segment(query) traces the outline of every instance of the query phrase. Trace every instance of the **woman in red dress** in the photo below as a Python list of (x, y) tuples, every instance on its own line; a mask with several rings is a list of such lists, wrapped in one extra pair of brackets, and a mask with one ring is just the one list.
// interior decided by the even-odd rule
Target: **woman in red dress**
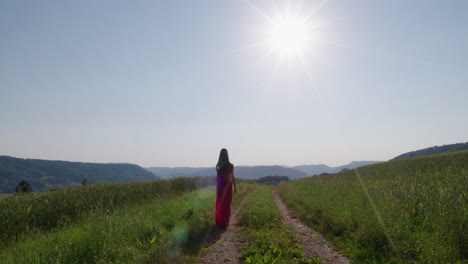
[(215, 211), (215, 215), (216, 225), (222, 228), (226, 228), (229, 226), (230, 216), (232, 197), (233, 193), (236, 194), (236, 187), (234, 175), (234, 166), (230, 163), (227, 149), (222, 149), (220, 153), (218, 162), (216, 166), (217, 174), (217, 193)]

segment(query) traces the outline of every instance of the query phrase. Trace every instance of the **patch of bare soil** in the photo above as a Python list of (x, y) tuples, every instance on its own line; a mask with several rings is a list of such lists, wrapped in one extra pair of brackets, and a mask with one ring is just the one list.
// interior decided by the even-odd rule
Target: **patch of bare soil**
[(281, 214), (284, 224), (294, 230), (297, 238), (303, 250), (304, 256), (306, 258), (319, 257), (323, 259), (325, 264), (347, 264), (351, 262), (348, 259), (338, 253), (328, 242), (320, 233), (301, 223), (298, 219), (292, 218), (290, 213), (283, 202), (279, 196), (276, 187), (273, 191), (273, 197), (276, 204)]
[(241, 229), (240, 222), (240, 213), (244, 207), (246, 201), (248, 197), (246, 196), (236, 208), (231, 216), (230, 224), (229, 227), (221, 232), (217, 232), (221, 234), (220, 235), (219, 239), (210, 247), (203, 257), (202, 263), (209, 264), (228, 263), (235, 264), (239, 264), (243, 263), (239, 260), (240, 250), (239, 252), (240, 244), (238, 237), (239, 233)]

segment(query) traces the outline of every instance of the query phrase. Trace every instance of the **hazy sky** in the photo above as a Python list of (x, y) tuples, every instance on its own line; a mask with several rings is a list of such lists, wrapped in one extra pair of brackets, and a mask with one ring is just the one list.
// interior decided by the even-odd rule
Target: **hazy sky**
[(290, 1), (289, 6), (297, 17), (309, 17), (307, 49), (288, 60), (265, 44), (265, 34), (270, 26), (266, 17), (273, 18), (284, 13), (288, 5), (283, 1), (201, 1), (47, 1), (0, 0), (0, 154), (28, 158), (99, 162), (127, 162), (147, 166), (209, 166), (216, 163), (220, 148), (228, 148), (232, 162), (239, 165), (282, 164), (286, 165), (315, 164), (341, 165), (354, 160), (387, 160), (401, 153), (430, 146), (468, 141), (468, 1), (416, 0)]

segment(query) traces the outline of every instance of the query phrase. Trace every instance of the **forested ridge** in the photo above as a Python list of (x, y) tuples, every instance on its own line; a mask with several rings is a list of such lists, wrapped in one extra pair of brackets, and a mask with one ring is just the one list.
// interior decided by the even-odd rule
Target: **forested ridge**
[(59, 161), (32, 159), (24, 159), (7, 156), (0, 156), (0, 193), (12, 193), (19, 182), (25, 180), (29, 183), (34, 191), (46, 191), (52, 188), (59, 188), (67, 186), (80, 185), (85, 178), (89, 184), (123, 182), (132, 182), (152, 180), (157, 179), (158, 177), (137, 165), (131, 164), (111, 164), (89, 163), (63, 161)]
[(445, 145), (439, 146), (435, 146), (427, 148), (409, 152), (400, 155), (392, 159), (393, 160), (416, 157), (431, 155), (444, 153), (455, 152), (459, 151), (468, 150), (468, 142), (464, 143), (460, 143)]

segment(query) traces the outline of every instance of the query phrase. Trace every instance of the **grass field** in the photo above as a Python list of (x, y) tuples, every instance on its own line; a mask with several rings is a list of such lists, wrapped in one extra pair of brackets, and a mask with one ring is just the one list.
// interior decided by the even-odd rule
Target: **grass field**
[(123, 206), (134, 204), (138, 204), (151, 199), (181, 195), (185, 192), (195, 190), (199, 185), (198, 179), (180, 178), (171, 180), (116, 184), (98, 185), (87, 187), (64, 188), (53, 192), (16, 195), (0, 199), (0, 248), (20, 240), (22, 236), (27, 236), (60, 227), (66, 227), (89, 215), (102, 214), (108, 214)]
[(0, 255), (3, 263), (153, 263), (157, 259), (159, 263), (170, 263), (177, 262), (183, 254), (183, 250), (188, 250), (191, 243), (199, 242), (210, 226), (212, 214), (214, 191), (201, 190), (193, 193), (188, 193), (176, 198), (166, 198), (151, 200), (141, 204), (117, 210), (112, 214), (102, 214), (91, 217), (75, 225), (52, 232), (33, 235), (8, 248), (4, 249)]
[[(206, 251), (204, 240), (216, 231), (213, 220), (215, 193), (212, 180), (180, 178), (171, 180), (137, 183), (101, 185), (65, 189), (47, 193), (18, 195), (0, 199), (0, 263), (199, 263), (201, 254)], [(395, 161), (372, 165), (334, 175), (321, 176), (282, 183), (279, 187), (280, 195), (288, 206), (302, 221), (323, 233), (356, 263), (467, 263), (468, 255), (467, 227), (468, 211), (468, 151)], [(245, 197), (249, 197), (240, 216), (242, 227), (240, 240), (244, 242), (240, 258), (246, 263), (321, 263), (320, 259), (305, 259), (292, 231), (282, 224), (280, 215), (272, 199), (271, 186), (239, 181), (238, 195), (234, 196), (234, 204), (238, 203)]]
[[(28, 232), (18, 231), (22, 235), (12, 234), (16, 238), (14, 242), (8, 243), (0, 250), (0, 263), (186, 263), (196, 263), (200, 261), (199, 255), (203, 250), (203, 242), (209, 232), (214, 230), (214, 205), (215, 195), (214, 186), (198, 189), (201, 181), (194, 179), (177, 179), (173, 180), (153, 182), (166, 185), (167, 189), (162, 190), (136, 202), (129, 198), (138, 195), (133, 192), (127, 192), (128, 199), (123, 199), (119, 205), (114, 201), (110, 210), (103, 210), (104, 206), (98, 198), (95, 202), (99, 209), (79, 215), (65, 225), (57, 225), (52, 228), (42, 228), (38, 225), (31, 225), (34, 231)], [(94, 186), (102, 191), (103, 197), (118, 196), (115, 192), (123, 186), (138, 188), (147, 188), (136, 184)], [(251, 184), (240, 183), (238, 187), (239, 192), (234, 198), (233, 203), (237, 204), (252, 188)], [(50, 207), (55, 207), (55, 203), (49, 202), (34, 211), (29, 210), (28, 214), (37, 214), (38, 220), (43, 214), (40, 210), (50, 211)], [(83, 197), (90, 190), (78, 189), (63, 190), (71, 197)], [(30, 197), (25, 196), (15, 197), (15, 202), (25, 201), (32, 202)], [(56, 197), (57, 193), (50, 193), (47, 201), (53, 201), (60, 204)], [(22, 226), (26, 230), (30, 222), (26, 221)], [(55, 215), (62, 217), (67, 214), (60, 213)], [(26, 203), (22, 208), (29, 208)], [(149, 185), (145, 182), (139, 185)]]
[(468, 263), (468, 240), (467, 235), (468, 221), (468, 151), (446, 154), (417, 158), (400, 160), (367, 166), (334, 175), (314, 177), (280, 184), (281, 196), (288, 206), (306, 223), (324, 233), (357, 263)]

